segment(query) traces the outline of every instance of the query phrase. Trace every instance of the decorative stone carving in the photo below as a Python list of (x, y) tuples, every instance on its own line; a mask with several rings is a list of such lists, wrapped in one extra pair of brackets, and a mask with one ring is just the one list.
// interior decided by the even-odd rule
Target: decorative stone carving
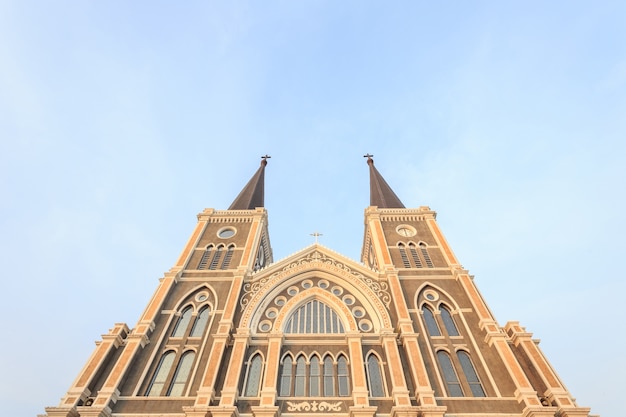
[(304, 401), (298, 402), (286, 401), (287, 407), (287, 411), (294, 412), (320, 412), (341, 411), (342, 406), (342, 402), (336, 402), (332, 403), (324, 401), (316, 402), (318, 401)]

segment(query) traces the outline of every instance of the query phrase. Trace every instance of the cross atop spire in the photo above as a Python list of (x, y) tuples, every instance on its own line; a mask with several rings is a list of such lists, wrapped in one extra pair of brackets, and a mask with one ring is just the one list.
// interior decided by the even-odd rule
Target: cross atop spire
[(380, 208), (406, 208), (375, 167), (372, 154), (367, 153), (364, 157), (366, 157), (370, 172), (370, 206), (376, 206)]
[(261, 165), (253, 176), (233, 202), (229, 208), (229, 210), (251, 210), (257, 207), (264, 207), (264, 175), (265, 167), (267, 164), (267, 159), (272, 158), (267, 154), (261, 157)]

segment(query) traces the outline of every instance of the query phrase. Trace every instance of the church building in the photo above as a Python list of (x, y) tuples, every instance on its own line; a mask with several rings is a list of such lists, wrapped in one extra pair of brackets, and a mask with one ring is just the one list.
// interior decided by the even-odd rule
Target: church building
[(498, 324), (468, 271), (463, 269), (438, 226), (435, 212), (426, 206), (407, 209), (378, 171), (371, 156), (366, 154), (370, 180), (370, 206), (365, 209), (363, 244), (359, 263), (316, 242), (280, 261), (273, 258), (264, 199), (264, 175), (268, 157), (263, 157), (259, 168), (227, 210), (205, 209), (175, 265), (161, 278), (153, 295), (134, 328), (118, 322), (96, 344), (96, 348), (58, 406), (45, 408), (47, 417), (305, 417), (317, 416), (392, 417), (589, 417), (590, 408), (579, 407), (529, 332), (516, 321)]

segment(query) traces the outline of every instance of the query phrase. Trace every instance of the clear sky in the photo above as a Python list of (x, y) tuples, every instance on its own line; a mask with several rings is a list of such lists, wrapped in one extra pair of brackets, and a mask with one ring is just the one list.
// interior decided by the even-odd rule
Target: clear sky
[(55, 1), (1, 0), (0, 5), (0, 256), (3, 264), (0, 359), (0, 416), (33, 416), (58, 403), (104, 333), (117, 321), (133, 327), (164, 272), (172, 266), (194, 228), (197, 213), (206, 207), (226, 209), (257, 168), (262, 154), (272, 155), (266, 170), (266, 198), (274, 258), (280, 259), (312, 243), (314, 230), (323, 233), (320, 243), (358, 260), (363, 236), (363, 210), (369, 203), (367, 166), (362, 155), (371, 152), (380, 171), (407, 207), (427, 205), (438, 212), (438, 223), (464, 266), (469, 269), (500, 324), (516, 319), (542, 341), (540, 346), (580, 404), (605, 417), (624, 411), (626, 287), (620, 261), (625, 257), (626, 93), (626, 1), (536, 1), (512, 2), (354, 1)]

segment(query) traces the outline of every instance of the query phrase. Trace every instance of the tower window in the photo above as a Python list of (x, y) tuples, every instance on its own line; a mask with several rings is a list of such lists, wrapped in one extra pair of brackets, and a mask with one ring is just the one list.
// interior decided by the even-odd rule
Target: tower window
[(405, 268), (411, 268), (411, 265), (408, 258), (405, 246), (403, 243), (399, 243), (398, 246), (402, 261)]
[(217, 267), (221, 258), (222, 251), (224, 246), (223, 245), (219, 245), (216, 250), (212, 260), (209, 266), (209, 270), (213, 270), (217, 269)]
[(437, 356), (439, 363), (449, 395), (452, 397), (463, 397), (463, 392), (460, 385), (459, 380), (455, 371), (450, 358), (447, 352), (443, 351), (438, 351)]
[(209, 316), (209, 307), (205, 306), (200, 312), (197, 317), (191, 330), (190, 337), (201, 337), (203, 334), (207, 325)]
[(445, 329), (449, 336), (459, 336), (459, 333), (457, 329), (451, 314), (449, 310), (444, 305), (440, 305), (439, 309), (444, 325)]
[(213, 247), (213, 245), (208, 245), (204, 252), (200, 261), (198, 265), (197, 269), (206, 269), (210, 259), (212, 253)]
[(423, 306), (422, 309), (424, 320), (426, 324), (427, 329), (431, 337), (434, 336), (442, 336), (438, 326), (433, 313), (429, 307)]
[(422, 242), (419, 243), (420, 250), (424, 259), (428, 268), (433, 268), (434, 266), (429, 255), (426, 244)]
[(415, 246), (412, 242), (408, 246), (413, 260), (416, 268), (421, 268), (423, 267)]

